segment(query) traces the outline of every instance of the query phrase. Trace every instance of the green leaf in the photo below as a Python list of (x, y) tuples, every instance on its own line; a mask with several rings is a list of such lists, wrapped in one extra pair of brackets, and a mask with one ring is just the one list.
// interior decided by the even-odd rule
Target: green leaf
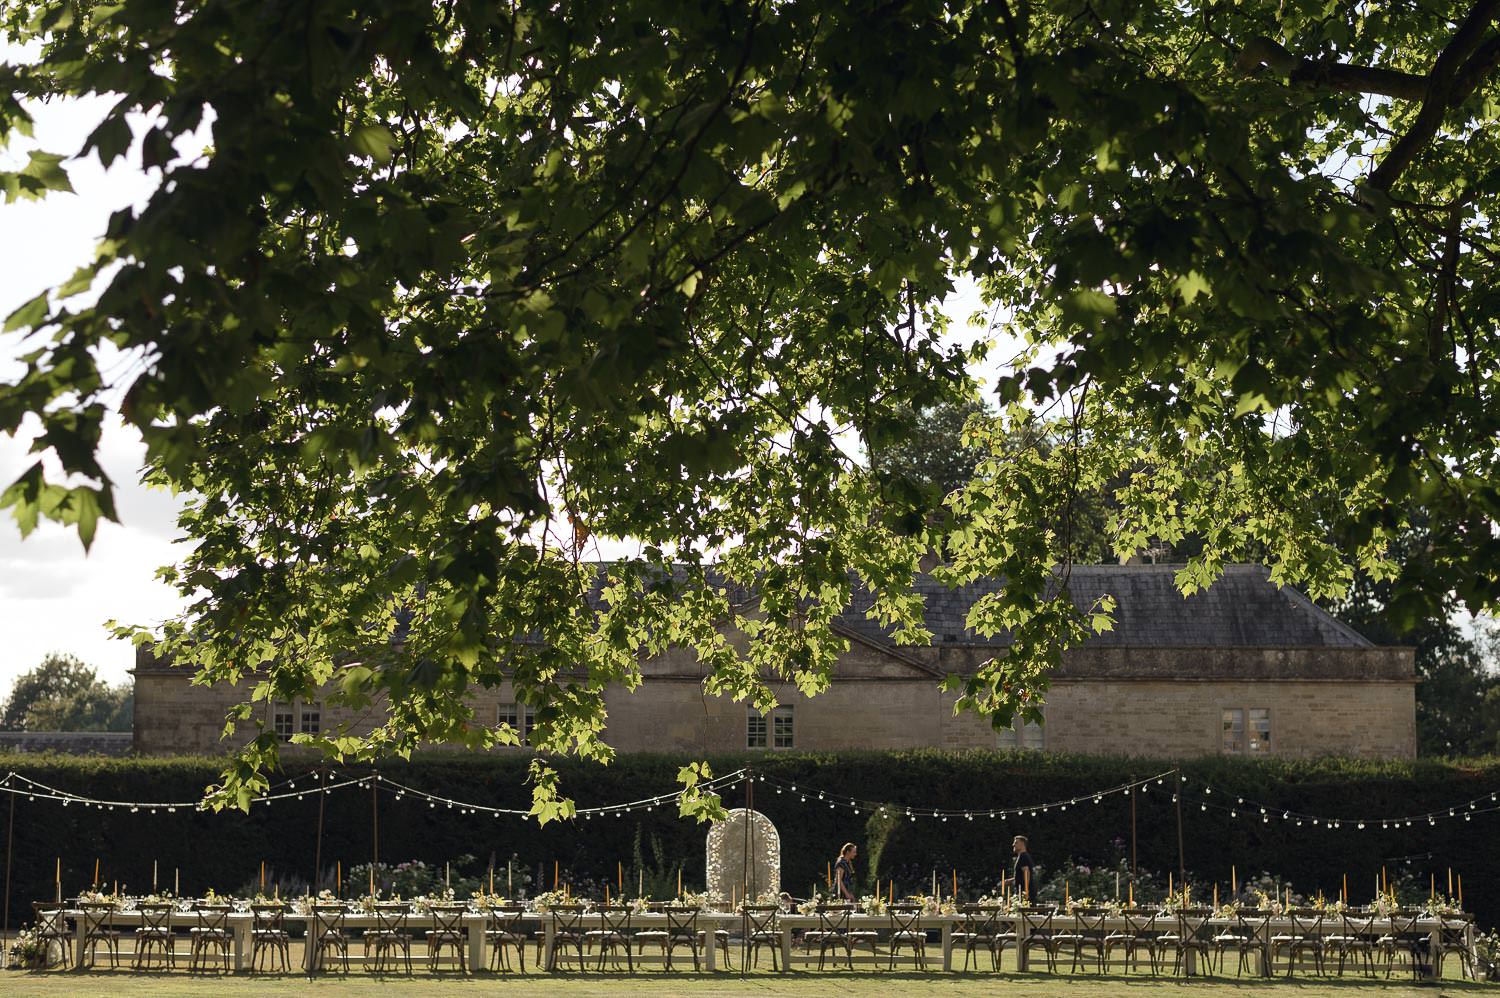
[(1173, 284), (1185, 303), (1191, 304), (1199, 294), (1208, 294), (1211, 290), (1210, 284), (1206, 278), (1195, 270), (1174, 279)]
[(33, 329), (41, 325), (49, 313), (50, 293), (44, 291), (19, 307), (8, 316), (4, 328), (5, 333), (20, 329)]
[(390, 161), (399, 144), (398, 138), (390, 128), (382, 124), (374, 123), (367, 123), (355, 127), (350, 134), (350, 144), (357, 155), (371, 157), (377, 164), (384, 165)]
[(1071, 323), (1088, 327), (1096, 326), (1105, 319), (1116, 315), (1116, 304), (1112, 297), (1100, 291), (1089, 289), (1077, 289), (1064, 296), (1059, 303), (1063, 317)]
[(133, 141), (133, 134), (124, 114), (111, 114), (89, 135), (82, 148), (81, 153), (85, 154), (92, 149), (97, 153), (100, 162), (106, 169), (117, 159), (128, 151)]
[(29, 152), (29, 163), (21, 170), (21, 175), (38, 181), (45, 189), (73, 193), (73, 188), (67, 175), (61, 164), (65, 156), (34, 150)]

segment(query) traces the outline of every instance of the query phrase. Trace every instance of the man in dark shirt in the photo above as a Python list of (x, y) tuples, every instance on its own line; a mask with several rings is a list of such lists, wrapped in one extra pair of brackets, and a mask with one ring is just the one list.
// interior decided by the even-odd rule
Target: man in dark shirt
[(1013, 891), (1028, 904), (1034, 901), (1037, 888), (1035, 866), (1028, 850), (1028, 841), (1025, 836), (1017, 835), (1013, 840), (1013, 852), (1015, 856), (1013, 872), (1013, 876), (1009, 882)]

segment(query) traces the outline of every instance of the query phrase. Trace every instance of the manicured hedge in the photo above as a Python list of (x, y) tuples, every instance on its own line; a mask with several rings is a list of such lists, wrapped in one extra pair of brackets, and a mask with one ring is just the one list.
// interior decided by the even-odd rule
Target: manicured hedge
[[(757, 783), (754, 804), (773, 818), (782, 835), (784, 883), (797, 895), (819, 880), (842, 841), (883, 846), (877, 871), (859, 863), (860, 876), (897, 877), (898, 891), (925, 887), (935, 869), (948, 881), (955, 868), (965, 890), (994, 885), (1016, 832), (1027, 833), (1038, 862), (1056, 869), (1065, 858), (1110, 865), (1129, 852), (1131, 803), (1123, 796), (1012, 820), (895, 821), (885, 837), (862, 815), (816, 801), (816, 789), (902, 804), (988, 809), (1080, 796), (1169, 768), (1173, 763), (1155, 760), (980, 752), (903, 752), (710, 757), (715, 772), (728, 772), (750, 761), (761, 771), (815, 791), (810, 800)], [(1228, 804), (1239, 794), (1286, 808), (1336, 816), (1408, 814), (1456, 804), (1500, 790), (1500, 759), (1382, 761), (1254, 761), (1208, 758), (1182, 764), (1189, 779), (1183, 809), (1186, 865), (1198, 882), (1227, 881), (1231, 863), (1244, 875), (1265, 870), (1291, 880), (1299, 891), (1336, 892), (1346, 872), (1357, 898), (1367, 894), (1381, 865), (1444, 885), (1449, 865), (1463, 873), (1466, 902), (1490, 925), (1500, 918), (1500, 812), (1388, 830), (1266, 824), (1248, 807), (1238, 818), (1199, 808), (1204, 781), (1218, 788), (1211, 801)], [(90, 881), (98, 857), (104, 882), (122, 881), (133, 889), (149, 886), (153, 859), (166, 886), (179, 868), (184, 892), (239, 889), (254, 882), (262, 862), (289, 887), (311, 879), (319, 802), (316, 794), (243, 813), (130, 813), (16, 798), (10, 918), (14, 927), (35, 899), (51, 896), (55, 859), (61, 855), (66, 894)], [(543, 827), (517, 819), (474, 815), (383, 795), (378, 803), (380, 856), (387, 864), (416, 859), (436, 864), (471, 855), (455, 875), (479, 876), (492, 859), (550, 883), (554, 861), (580, 890), (615, 877), (622, 861), (634, 883), (638, 863), (658, 896), (674, 885), (679, 862), (689, 885), (703, 882), (705, 828), (677, 818), (673, 808)], [(0, 774), (12, 770), (80, 795), (127, 800), (192, 799), (216, 777), (218, 761), (206, 758), (117, 760), (0, 754)], [(431, 755), (381, 766), (382, 774), (443, 796), (507, 806), (528, 805), (524, 755)], [(680, 756), (632, 755), (606, 767), (560, 762), (565, 789), (583, 806), (636, 799), (674, 789)], [(326, 797), (322, 856), (325, 871), (369, 862), (372, 846), (371, 794), (346, 789)], [(1137, 851), (1141, 868), (1163, 871), (1176, 867), (1177, 829), (1168, 783), (1136, 798)], [(299, 789), (313, 787), (302, 766), (288, 765)], [(727, 802), (743, 803), (738, 788)]]

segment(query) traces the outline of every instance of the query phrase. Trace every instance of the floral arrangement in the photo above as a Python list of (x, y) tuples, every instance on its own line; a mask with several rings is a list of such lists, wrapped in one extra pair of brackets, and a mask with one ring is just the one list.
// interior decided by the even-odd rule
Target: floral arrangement
[(541, 913), (545, 913), (563, 904), (567, 903), (569, 899), (566, 892), (560, 889), (538, 893), (532, 898), (530, 904), (532, 910)]
[(323, 889), (315, 896), (306, 896), (297, 898), (292, 901), (292, 910), (298, 914), (309, 914), (315, 904), (328, 904), (337, 903), (339, 900), (331, 890)]
[(455, 892), (449, 887), (414, 897), (411, 902), (413, 910), (419, 912), (430, 912), (434, 905), (449, 904), (455, 902)]
[(1219, 905), (1213, 909), (1212, 917), (1219, 919), (1233, 919), (1237, 917), (1241, 908), (1240, 900), (1234, 899)]
[(1074, 912), (1079, 909), (1091, 910), (1101, 907), (1100, 902), (1094, 898), (1087, 896), (1073, 896), (1069, 895), (1065, 901), (1065, 909), (1070, 913)]
[(1190, 895), (1191, 887), (1185, 887), (1167, 893), (1160, 904), (1160, 910), (1165, 913), (1174, 913), (1191, 906)]
[(885, 915), (888, 910), (887, 899), (880, 895), (868, 895), (861, 898), (859, 904), (860, 909), (864, 914), (875, 916)]
[(1481, 980), (1500, 981), (1500, 929), (1488, 933), (1476, 932), (1474, 938), (1476, 965), (1476, 977)]
[(120, 896), (95, 889), (82, 891), (78, 896), (78, 900), (83, 903), (94, 904), (111, 904), (117, 907), (121, 906), (123, 900)]
[(957, 913), (957, 905), (952, 898), (936, 898), (925, 895), (912, 895), (907, 899), (913, 903), (920, 904), (924, 915), (951, 915)]
[(680, 897), (680, 904), (706, 911), (713, 910), (724, 905), (726, 900), (721, 894), (705, 891), (700, 893), (686, 892)]
[(1443, 895), (1433, 895), (1421, 906), (1421, 911), (1428, 915), (1435, 917), (1451, 916), (1462, 914), (1462, 910), (1456, 899)]
[(634, 915), (641, 915), (646, 914), (650, 911), (650, 907), (653, 902), (649, 894), (631, 899), (629, 903), (631, 913)]
[(1311, 901), (1311, 907), (1326, 914), (1342, 914), (1348, 907), (1341, 899), (1328, 899), (1320, 893)]
[(817, 908), (821, 905), (827, 903), (828, 899), (820, 892), (814, 892), (812, 896), (806, 900), (801, 902), (797, 906), (797, 911), (803, 915), (810, 915), (815, 914)]
[(1269, 894), (1259, 887), (1255, 887), (1250, 889), (1252, 895), (1256, 900), (1256, 907), (1262, 910), (1279, 915), (1284, 913), (1286, 909), (1282, 899), (1286, 895)]
[(479, 908), (516, 905), (518, 902), (497, 893), (489, 893), (483, 890), (476, 890), (471, 895), (471, 905)]
[(55, 941), (45, 939), (38, 928), (23, 928), (12, 943), (8, 952), (7, 966), (22, 969), (43, 969), (52, 963)]

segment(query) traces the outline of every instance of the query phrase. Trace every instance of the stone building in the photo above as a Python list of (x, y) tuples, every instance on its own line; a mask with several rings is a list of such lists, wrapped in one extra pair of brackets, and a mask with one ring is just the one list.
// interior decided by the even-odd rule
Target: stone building
[[(1231, 566), (1210, 589), (1185, 599), (1174, 586), (1172, 565), (1074, 567), (1068, 589), (1082, 607), (1106, 592), (1117, 599), (1115, 628), (1066, 653), (1046, 695), (1045, 722), (996, 733), (983, 718), (952, 713), (953, 697), (937, 688), (943, 675), (969, 671), (1004, 648), (1004, 635), (988, 640), (965, 628), (966, 611), (993, 583), (949, 590), (925, 575), (918, 580), (933, 641), (927, 647), (897, 647), (856, 601), (835, 625), (850, 644), (829, 691), (807, 700), (790, 685), (776, 691), (783, 704), (767, 717), (744, 705), (704, 695), (701, 670), (691, 653), (673, 651), (643, 663), (646, 681), (638, 690), (609, 692), (607, 740), (621, 751), (705, 752), (992, 747), (1184, 758), (1220, 753), (1242, 755), (1411, 757), (1416, 754), (1414, 650), (1375, 646), (1289, 587), (1276, 588), (1260, 566)], [(135, 668), (135, 749), (142, 754), (202, 753), (226, 749), (220, 738), (225, 711), (242, 696), (236, 688), (192, 686), (187, 673), (142, 653)], [(337, 707), (299, 702), (262, 706), (268, 726), (284, 737), (352, 720)], [(472, 694), (477, 719), (485, 723), (510, 722), (524, 731), (529, 719), (506, 685)]]

